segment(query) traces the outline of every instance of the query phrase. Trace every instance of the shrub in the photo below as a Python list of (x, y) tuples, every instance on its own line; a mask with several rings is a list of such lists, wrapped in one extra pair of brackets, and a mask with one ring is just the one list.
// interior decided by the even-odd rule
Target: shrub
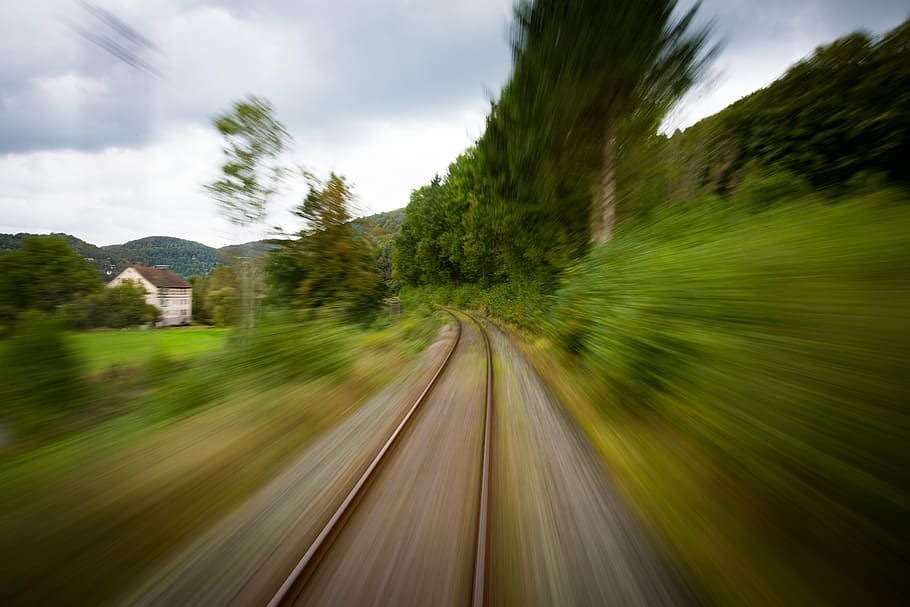
[(80, 361), (68, 344), (60, 322), (37, 311), (29, 311), (22, 314), (16, 333), (0, 347), (0, 402), (3, 408), (0, 417), (12, 419), (18, 435), (41, 429), (56, 417), (72, 409), (79, 403), (84, 387), (81, 380)]

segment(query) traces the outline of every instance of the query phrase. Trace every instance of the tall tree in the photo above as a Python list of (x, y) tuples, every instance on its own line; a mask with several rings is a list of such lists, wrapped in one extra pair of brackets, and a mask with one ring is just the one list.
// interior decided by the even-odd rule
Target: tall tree
[(591, 237), (596, 243), (609, 239), (614, 225), (617, 199), (616, 172), (618, 154), (639, 134), (653, 130), (672, 105), (689, 89), (706, 66), (715, 49), (708, 46), (710, 28), (693, 26), (698, 4), (675, 19), (676, 0), (521, 0), (516, 7), (512, 34), (513, 56), (513, 76), (509, 86), (510, 102), (520, 107), (527, 122), (521, 126), (535, 131), (537, 154), (558, 149), (560, 142), (571, 136), (580, 137), (588, 144), (580, 147), (598, 155), (599, 177), (591, 203)]
[(338, 305), (352, 317), (358, 317), (375, 306), (379, 293), (380, 282), (373, 254), (366, 240), (351, 224), (354, 196), (345, 178), (332, 172), (324, 183), (306, 171), (304, 175), (309, 183), (309, 192), (294, 213), (306, 221), (306, 226), (297, 239), (282, 244), (270, 253), (268, 272), (275, 299), (303, 308), (316, 308), (328, 305)]
[[(251, 95), (244, 100), (235, 102), (230, 112), (214, 117), (213, 123), (225, 140), (224, 149), (225, 161), (221, 168), (221, 177), (212, 183), (205, 186), (229, 220), (237, 226), (244, 227), (263, 222), (267, 214), (267, 205), (276, 192), (285, 171), (280, 163), (280, 155), (292, 139), (284, 126), (275, 118), (272, 106), (267, 100)], [(244, 327), (252, 326), (255, 316), (256, 298), (251, 264), (244, 264), (246, 270), (241, 272), (240, 290), (241, 316)]]
[(281, 122), (275, 118), (273, 108), (267, 100), (254, 96), (249, 96), (244, 100), (234, 102), (231, 110), (214, 118), (212, 122), (224, 139), (224, 150), (225, 160), (221, 168), (221, 177), (204, 187), (220, 206), (222, 211), (233, 224), (244, 226), (263, 221), (266, 215), (268, 202), (275, 193), (284, 170), (279, 162), (279, 156), (291, 141), (291, 137)]

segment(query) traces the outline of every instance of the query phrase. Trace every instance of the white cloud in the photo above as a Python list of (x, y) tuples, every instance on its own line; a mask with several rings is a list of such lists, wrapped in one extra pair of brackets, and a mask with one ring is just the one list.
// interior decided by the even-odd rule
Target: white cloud
[[(167, 235), (196, 240), (214, 247), (264, 236), (263, 230), (238, 230), (221, 217), (214, 202), (204, 192), (202, 186), (216, 176), (221, 144), (214, 129), (188, 123), (168, 130), (158, 140), (143, 148), (108, 148), (100, 152), (69, 150), (53, 150), (0, 156), (0, 182), (5, 186), (0, 198), (0, 232), (67, 232), (98, 245), (119, 243), (150, 235)], [(372, 121), (357, 125), (357, 140), (327, 140), (306, 142), (292, 160), (305, 165), (324, 177), (332, 170), (342, 174), (353, 182), (362, 212), (369, 213), (404, 207), (411, 190), (429, 181), (436, 172), (443, 173), (450, 162), (480, 134), (484, 117), (482, 106), (442, 116), (435, 120)], [(282, 225), (286, 231), (296, 231), (301, 226), (289, 212), (301, 196), (300, 182), (276, 202), (266, 225)]]
[[(79, 30), (105, 33), (103, 24), (73, 2), (36, 0), (0, 4), (0, 231), (64, 231), (101, 245), (157, 234), (179, 236), (218, 246), (247, 238), (222, 220), (200, 186), (215, 175), (221, 145), (208, 120), (247, 92), (268, 97), (296, 140), (293, 159), (325, 175), (330, 169), (345, 175), (355, 184), (363, 212), (372, 212), (404, 206), (410, 190), (426, 183), (481, 133), (487, 106), (485, 90), (497, 94), (509, 71), (508, 25), (512, 0), (465, 0), (456, 3), (409, 0), (274, 0), (252, 3), (230, 0), (93, 0), (146, 35), (156, 46), (141, 55), (162, 77), (134, 69), (77, 34)], [(685, 126), (770, 82), (814, 47), (862, 26), (879, 33), (907, 16), (905, 0), (870, 0), (860, 6), (848, 0), (764, 0), (704, 0), (703, 15), (716, 15), (720, 33), (729, 42), (719, 58), (713, 86), (693, 93), (668, 124)], [(277, 202), (271, 222), (292, 230), (299, 227), (286, 211), (300, 197), (298, 189)]]
[(200, 176), (205, 174), (211, 158), (218, 158), (218, 141), (214, 134), (194, 125), (170, 133), (159, 142), (142, 149), (109, 148), (99, 152), (71, 150), (49, 150), (0, 157), (0, 182), (4, 183), (0, 204), (3, 209), (0, 231), (67, 232), (99, 245), (111, 244), (155, 234), (170, 235), (201, 240), (213, 244), (218, 241), (218, 230), (213, 225), (212, 203), (200, 193)]

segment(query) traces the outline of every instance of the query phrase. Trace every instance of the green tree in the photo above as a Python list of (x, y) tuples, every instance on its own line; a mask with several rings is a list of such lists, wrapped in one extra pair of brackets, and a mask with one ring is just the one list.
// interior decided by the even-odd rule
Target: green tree
[(46, 312), (55, 312), (66, 304), (76, 302), (101, 289), (103, 281), (88, 261), (71, 250), (64, 239), (56, 236), (32, 236), (25, 239), (21, 249), (0, 255), (0, 316), (8, 327), (20, 313), (30, 309)]
[(267, 212), (267, 204), (275, 193), (283, 172), (278, 158), (292, 139), (285, 128), (274, 116), (273, 108), (267, 100), (254, 96), (249, 96), (244, 100), (234, 102), (231, 110), (214, 118), (212, 122), (224, 139), (224, 150), (225, 160), (221, 168), (221, 177), (212, 183), (205, 186), (230, 221), (237, 225), (244, 226), (263, 221)]
[[(910, 150), (910, 19), (877, 39), (859, 31), (817, 48), (813, 54), (791, 67), (785, 76), (657, 145), (639, 165), (662, 171), (668, 197), (680, 202), (702, 191), (727, 197), (744, 187), (754, 189), (754, 180), (766, 181), (773, 175), (780, 185), (789, 179), (797, 189), (803, 180), (818, 189), (842, 190), (851, 180), (906, 182), (910, 176), (906, 160)], [(631, 180), (633, 190), (662, 177), (647, 171)]]
[(253, 275), (252, 269), (242, 267), (245, 261), (235, 266), (226, 266), (222, 265), (215, 268), (207, 278), (204, 305), (205, 313), (212, 323), (218, 326), (228, 326), (236, 324), (240, 320), (241, 310), (239, 298), (239, 285), (238, 274)]
[(34, 309), (21, 314), (21, 328), (0, 350), (0, 421), (11, 420), (16, 434), (21, 436), (44, 427), (57, 416), (66, 412), (77, 405), (84, 390), (79, 359), (68, 344), (60, 321), (43, 312)]
[(676, 0), (581, 0), (569, 3), (558, 0), (526, 0), (517, 4), (512, 34), (513, 54), (513, 75), (503, 99), (510, 108), (516, 108), (518, 127), (525, 130), (524, 138), (530, 146), (530, 154), (548, 156), (558, 163), (558, 155), (566, 138), (579, 138), (578, 148), (586, 157), (581, 164), (599, 166), (591, 207), (591, 235), (596, 243), (609, 239), (615, 222), (617, 156), (639, 136), (651, 132), (674, 103), (692, 86), (714, 51), (708, 47), (709, 29), (692, 26), (698, 5), (675, 19)]
[(295, 212), (308, 224), (298, 238), (281, 244), (269, 254), (268, 275), (276, 301), (308, 309), (337, 304), (352, 317), (360, 316), (375, 308), (380, 292), (380, 283), (375, 258), (365, 238), (359, 234), (350, 221), (353, 204), (353, 194), (344, 177), (331, 173), (325, 183), (305, 172), (309, 187), (307, 195)]
[(89, 297), (84, 304), (89, 309), (89, 321), (92, 326), (101, 327), (120, 328), (152, 323), (156, 320), (158, 313), (157, 308), (147, 303), (145, 299), (147, 292), (140, 284), (128, 280), (114, 287), (107, 287)]
[(211, 316), (206, 305), (206, 298), (208, 291), (208, 283), (209, 281), (207, 276), (192, 275), (187, 278), (187, 282), (192, 286), (192, 315), (194, 321), (207, 324), (211, 324)]
[(417, 189), (412, 192), (400, 232), (396, 240), (396, 265), (398, 274), (402, 281), (421, 284), (430, 284), (458, 280), (458, 267), (452, 263), (447, 252), (451, 252), (451, 242), (445, 242), (444, 234), (452, 234), (453, 227), (446, 215), (443, 184), (440, 177), (436, 176), (429, 185)]
[[(234, 103), (231, 111), (215, 117), (214, 124), (225, 140), (224, 154), (226, 158), (221, 168), (221, 177), (211, 184), (205, 186), (230, 221), (238, 226), (245, 227), (263, 222), (267, 214), (267, 205), (276, 192), (285, 171), (280, 163), (280, 156), (292, 139), (284, 126), (275, 118), (272, 106), (268, 101), (251, 95), (246, 100)], [(244, 326), (252, 326), (258, 301), (254, 293), (254, 276), (242, 274), (240, 285), (241, 316)], [(252, 271), (252, 264), (246, 264), (245, 268)]]

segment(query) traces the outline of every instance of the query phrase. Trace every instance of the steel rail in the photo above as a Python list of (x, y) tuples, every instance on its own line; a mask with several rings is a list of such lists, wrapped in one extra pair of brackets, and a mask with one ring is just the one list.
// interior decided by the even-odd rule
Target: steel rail
[(449, 312), (455, 320), (458, 331), (454, 342), (430, 381), (386, 442), (313, 542), (279, 589), (269, 602), (267, 607), (277, 607), (287, 600), (296, 598), (298, 592), (291, 596), (292, 589), (298, 587), (310, 577), (334, 538), (342, 526), (350, 509), (368, 485), (372, 476), (397, 440), (446, 367), (459, 343), (461, 336), (461, 323), (453, 313)]
[(491, 447), (493, 392), (493, 372), (491, 348), (487, 332), (483, 324), (469, 313), (467, 316), (477, 325), (483, 338), (486, 353), (487, 375), (487, 385), (485, 403), (484, 437), (482, 463), (481, 488), (475, 561), (472, 600), (472, 607), (480, 607), (484, 605), (486, 596), (485, 571), (488, 552), (488, 544), (487, 540), (490, 480), (491, 472)]

